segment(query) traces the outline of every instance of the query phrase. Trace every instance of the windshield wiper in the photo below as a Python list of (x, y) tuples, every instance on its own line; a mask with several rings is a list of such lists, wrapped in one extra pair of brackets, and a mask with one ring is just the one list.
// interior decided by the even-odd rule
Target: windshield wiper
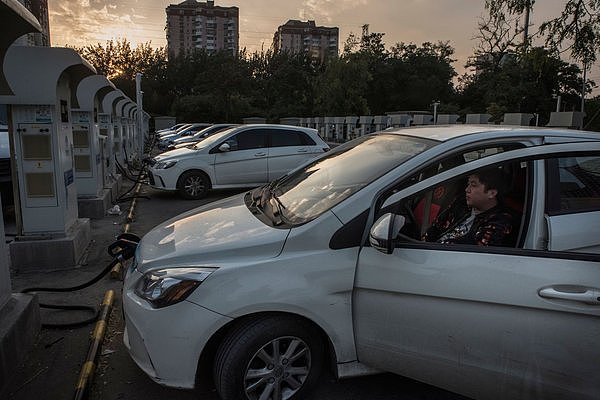
[(279, 198), (275, 193), (279, 183), (280, 179), (278, 179), (271, 182), (260, 190), (260, 204), (261, 208), (259, 208), (264, 214), (264, 206), (268, 203), (271, 207), (273, 224), (276, 226), (285, 223), (283, 214), (283, 210), (287, 208), (283, 204)]

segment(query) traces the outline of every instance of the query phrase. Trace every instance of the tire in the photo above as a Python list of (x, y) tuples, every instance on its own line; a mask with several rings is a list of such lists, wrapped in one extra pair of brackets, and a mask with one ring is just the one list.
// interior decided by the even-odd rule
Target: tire
[[(322, 368), (324, 351), (319, 332), (308, 322), (288, 316), (268, 316), (244, 322), (228, 334), (217, 350), (214, 367), (214, 381), (218, 393), (223, 400), (258, 400), (263, 395), (270, 393), (266, 398), (273, 400), (295, 400), (304, 398), (316, 385)], [(279, 357), (275, 353), (274, 349), (279, 349)]]
[(200, 199), (206, 196), (208, 191), (210, 188), (210, 182), (207, 176), (203, 172), (197, 171), (187, 171), (180, 176), (178, 183), (178, 189), (180, 194), (183, 198), (195, 200)]

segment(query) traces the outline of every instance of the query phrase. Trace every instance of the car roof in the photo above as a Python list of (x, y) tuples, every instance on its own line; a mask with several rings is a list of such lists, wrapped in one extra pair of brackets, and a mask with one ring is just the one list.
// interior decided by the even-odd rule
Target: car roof
[(600, 140), (600, 133), (596, 132), (574, 130), (563, 128), (541, 127), (508, 126), (498, 125), (466, 125), (456, 124), (454, 125), (434, 125), (392, 128), (377, 132), (379, 134), (390, 133), (414, 136), (444, 142), (460, 138), (471, 135), (486, 133), (505, 133), (509, 136), (528, 136), (574, 138), (580, 139), (585, 138), (593, 140)]

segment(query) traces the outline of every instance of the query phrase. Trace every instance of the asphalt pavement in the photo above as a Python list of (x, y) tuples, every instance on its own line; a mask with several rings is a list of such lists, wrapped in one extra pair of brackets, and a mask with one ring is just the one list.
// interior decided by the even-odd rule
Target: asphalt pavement
[[(215, 393), (199, 393), (162, 387), (146, 376), (131, 359), (123, 343), (123, 325), (121, 301), (121, 281), (106, 276), (91, 287), (76, 292), (55, 294), (39, 293), (39, 300), (44, 303), (90, 305), (99, 306), (106, 291), (113, 288), (116, 295), (115, 301), (88, 395), (90, 400), (119, 399), (182, 399), (218, 400)], [(43, 328), (35, 346), (23, 364), (15, 367), (16, 371), (6, 391), (0, 397), (12, 400), (29, 400), (34, 399), (55, 400), (73, 398), (81, 368), (86, 358), (90, 337), (94, 324), (75, 328)], [(120, 204), (122, 214), (91, 221), (92, 240), (80, 265), (70, 269), (13, 274), (12, 283), (14, 292), (33, 286), (67, 287), (77, 285), (93, 278), (112, 261), (106, 249), (124, 229), (129, 201)], [(458, 399), (462, 397), (430, 386), (391, 374), (337, 381), (329, 373), (324, 375), (312, 398), (333, 400)], [(240, 191), (224, 191), (212, 192), (206, 199), (195, 201), (183, 200), (175, 193), (158, 191), (143, 185), (134, 213), (134, 220), (130, 223), (129, 231), (141, 236), (158, 224), (172, 217), (209, 202), (238, 193)], [(41, 310), (42, 321), (49, 323), (78, 321), (90, 316), (82, 312), (49, 311)], [(125, 180), (123, 187), (123, 193), (134, 184)]]

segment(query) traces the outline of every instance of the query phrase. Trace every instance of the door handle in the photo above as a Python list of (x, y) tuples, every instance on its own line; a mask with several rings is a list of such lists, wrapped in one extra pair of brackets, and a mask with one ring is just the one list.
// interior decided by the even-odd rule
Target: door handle
[(297, 152), (300, 153), (307, 153), (308, 151), (308, 149), (298, 149)]
[(266, 156), (266, 153), (264, 152), (258, 152), (260, 153), (255, 153), (254, 156), (257, 157), (262, 157)]
[(588, 287), (569, 285), (558, 285), (556, 286), (548, 287), (540, 289), (538, 293), (540, 297), (573, 301), (596, 305), (600, 305), (600, 290)]

